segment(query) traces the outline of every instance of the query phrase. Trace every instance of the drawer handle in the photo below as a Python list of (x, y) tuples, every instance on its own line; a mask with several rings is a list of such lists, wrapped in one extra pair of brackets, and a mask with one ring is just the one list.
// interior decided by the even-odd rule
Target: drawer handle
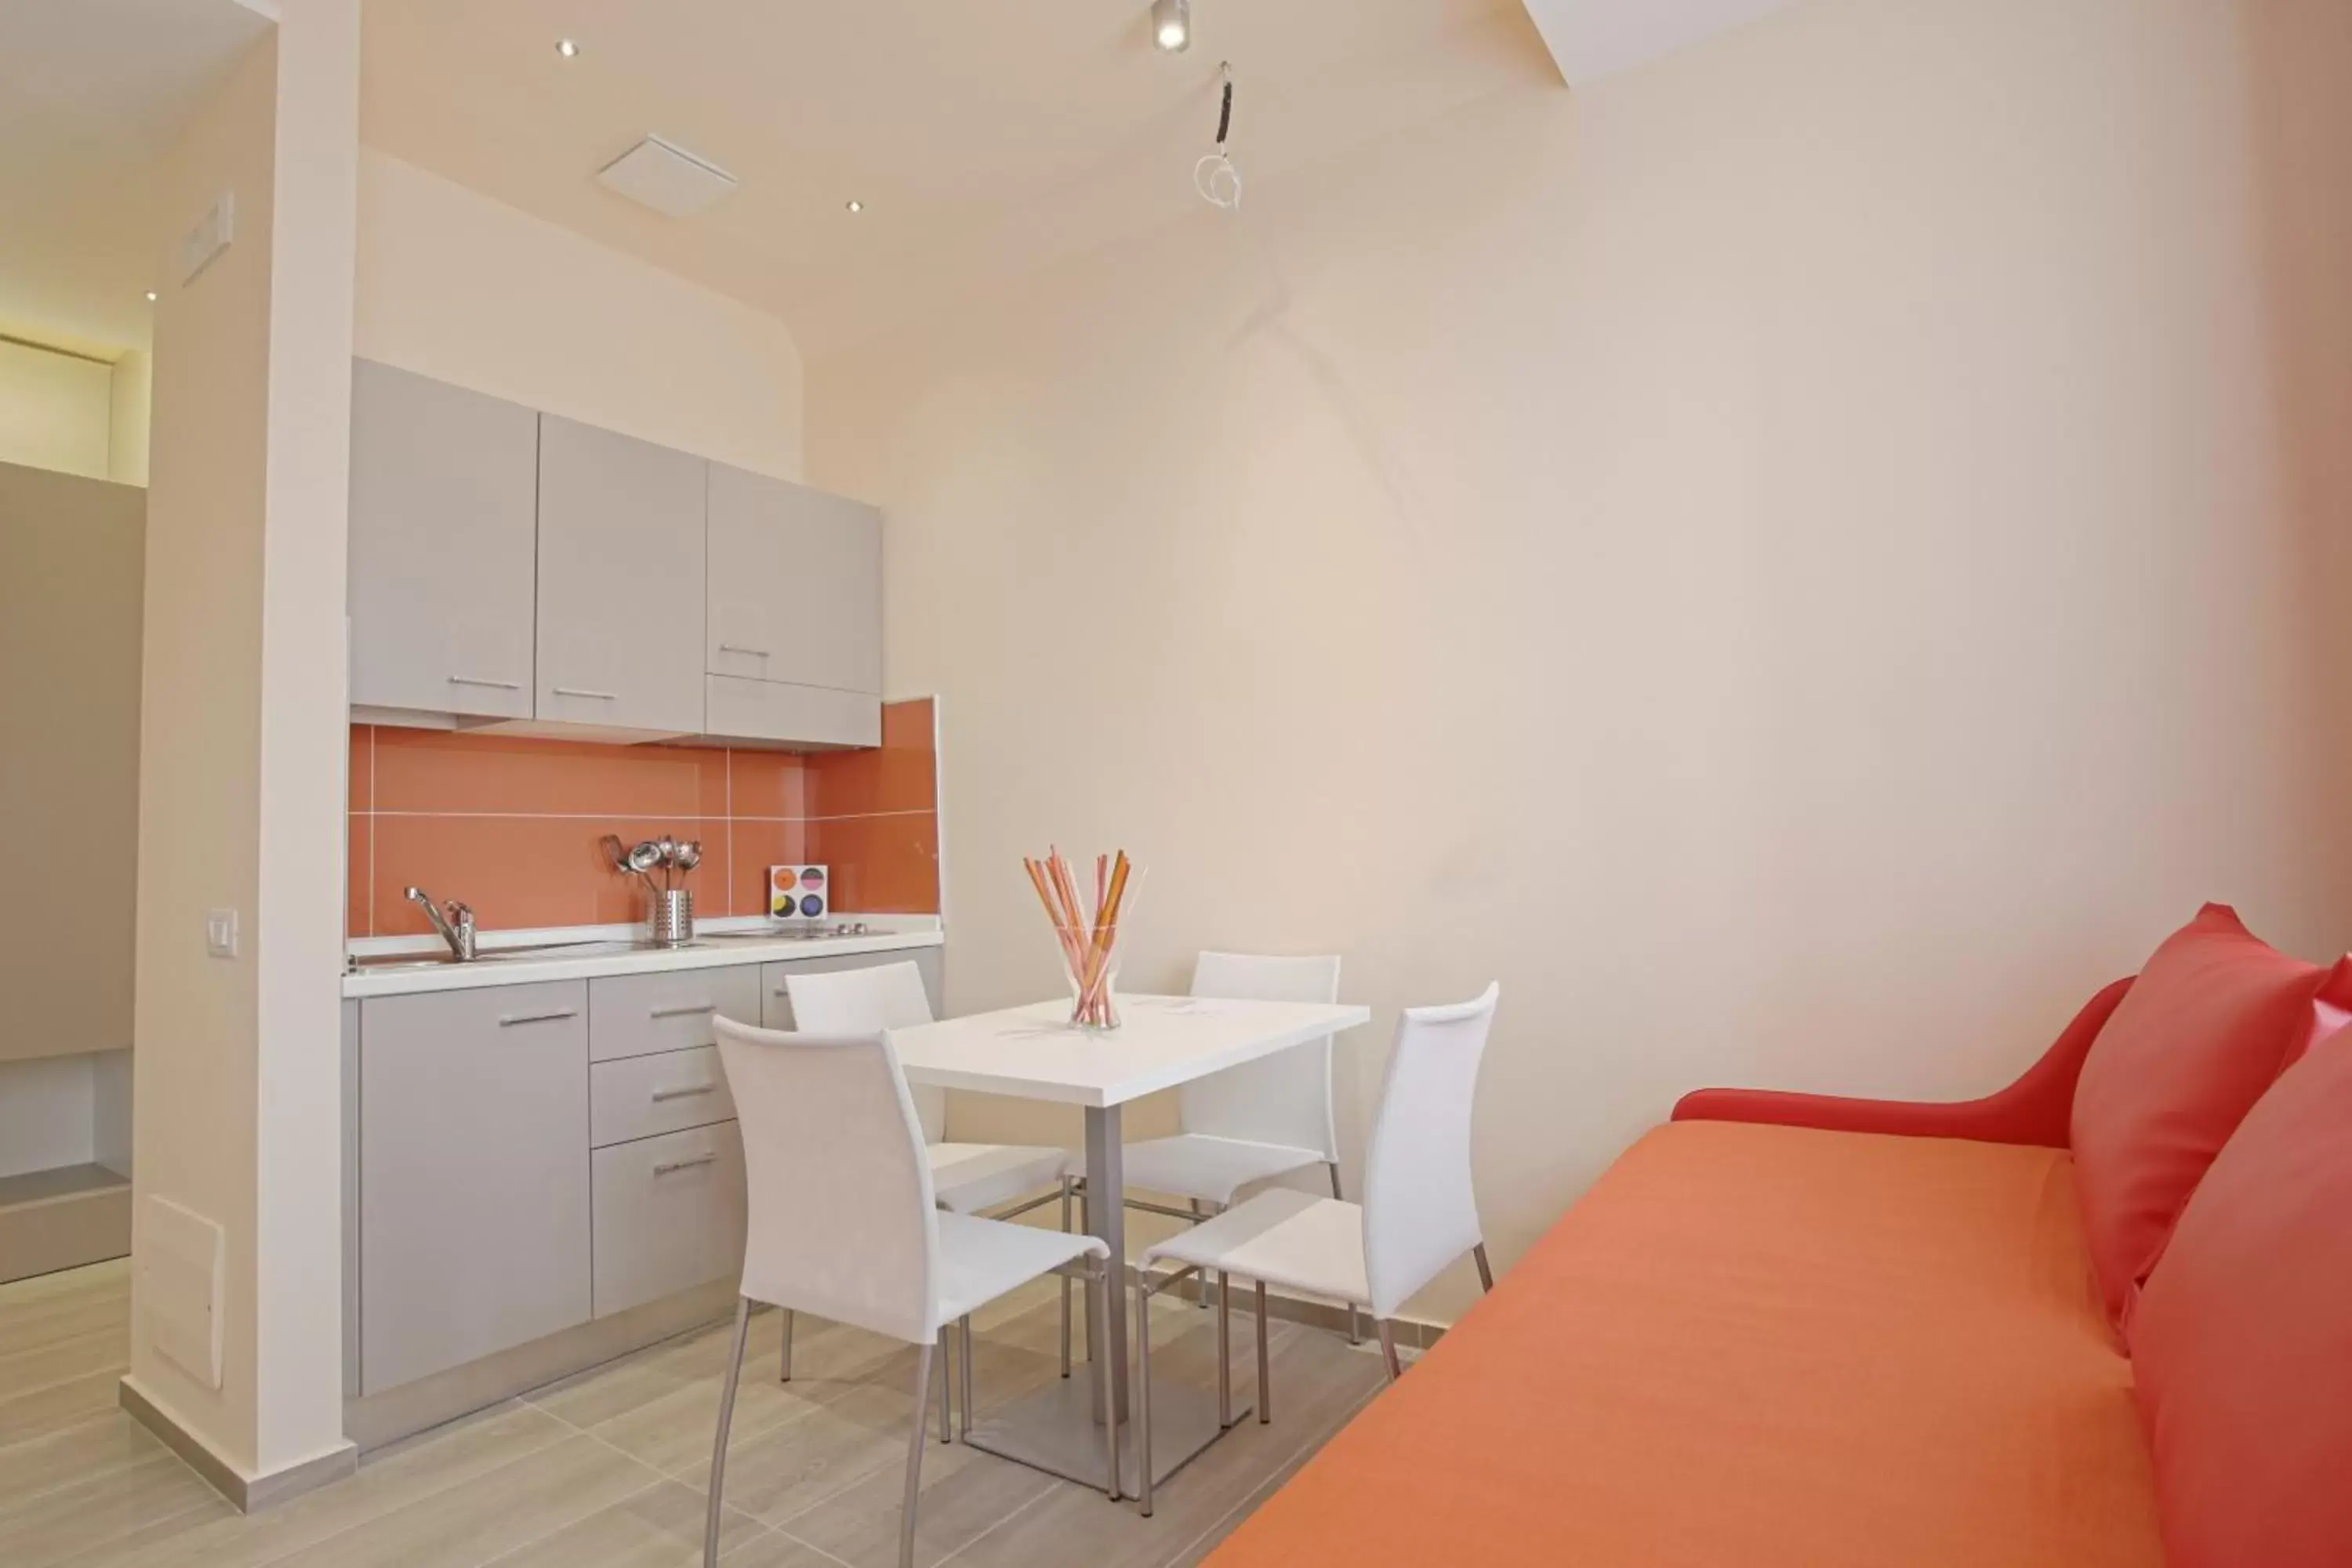
[(721, 642), (719, 650), (722, 653), (734, 653), (763, 658), (772, 658), (771, 650), (749, 646)]
[(717, 1089), (716, 1083), (705, 1083), (700, 1085), (686, 1086), (654, 1090), (651, 1095), (652, 1102), (657, 1104), (675, 1100), (697, 1097), (715, 1093)]
[(447, 677), (447, 681), (452, 684), (505, 690), (519, 690), (522, 688), (519, 681), (477, 678), (453, 674)]
[(653, 1168), (653, 1174), (656, 1177), (699, 1166), (709, 1165), (716, 1163), (718, 1156), (715, 1152), (690, 1158), (656, 1163)]
[(499, 1026), (505, 1027), (567, 1020), (577, 1016), (577, 1009), (567, 1008), (537, 1013), (502, 1016), (499, 1020)]
[(551, 689), (551, 694), (560, 697), (614, 701), (620, 700), (617, 693), (584, 689), (556, 686)]
[(656, 1008), (650, 1010), (650, 1017), (656, 1020), (676, 1017), (712, 1014), (716, 1012), (716, 1003), (708, 1003)]

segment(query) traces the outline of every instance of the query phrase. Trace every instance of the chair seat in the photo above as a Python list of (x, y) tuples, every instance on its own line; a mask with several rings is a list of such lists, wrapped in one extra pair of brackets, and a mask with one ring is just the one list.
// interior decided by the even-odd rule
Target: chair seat
[(1142, 1188), (1225, 1206), (1244, 1187), (1297, 1170), (1326, 1163), (1323, 1154), (1315, 1150), (1198, 1134), (1184, 1134), (1127, 1144), (1122, 1152), (1125, 1185)]
[(1067, 1263), (1083, 1257), (1108, 1258), (1108, 1246), (1091, 1236), (985, 1219), (947, 1211), (937, 1215), (939, 1247), (936, 1281), (941, 1323), (950, 1322)]
[(1363, 1243), (1363, 1210), (1357, 1205), (1285, 1189), (1262, 1194), (1146, 1250), (1142, 1263), (1193, 1264), (1211, 1273), (1222, 1271), (1315, 1297), (1357, 1305), (1370, 1305)]
[(945, 1209), (967, 1215), (999, 1206), (1038, 1189), (1059, 1184), (1070, 1160), (1066, 1150), (1041, 1147), (945, 1142), (927, 1146), (937, 1201)]

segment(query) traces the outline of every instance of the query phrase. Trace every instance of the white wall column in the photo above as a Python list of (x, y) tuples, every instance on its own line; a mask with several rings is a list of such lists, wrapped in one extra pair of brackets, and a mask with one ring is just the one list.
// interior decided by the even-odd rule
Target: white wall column
[[(356, 198), (359, 0), (282, 0), (278, 23), (198, 114), (167, 162), (157, 228), (165, 280), (156, 319), (142, 738), (132, 1357), (124, 1399), (237, 1500), (254, 1507), (350, 1467), (341, 1427), (339, 1012), (346, 737), (344, 603), (349, 380)], [(184, 276), (180, 239), (226, 195), (234, 211), (232, 240), (194, 277)], [(235, 911), (235, 952), (208, 952), (208, 915)]]

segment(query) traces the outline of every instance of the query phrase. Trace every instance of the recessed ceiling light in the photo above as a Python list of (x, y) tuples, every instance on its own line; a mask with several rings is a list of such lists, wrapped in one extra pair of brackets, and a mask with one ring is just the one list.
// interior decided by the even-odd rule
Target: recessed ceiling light
[(1190, 40), (1190, 0), (1154, 0), (1152, 14), (1155, 42), (1162, 51), (1180, 52), (1189, 47)]
[(146, 291), (144, 297), (147, 301), (151, 303), (156, 302), (159, 297), (157, 291), (151, 289)]
[(581, 52), (581, 46), (573, 39), (567, 37), (559, 40), (556, 48), (559, 55), (567, 59), (577, 58)]
[(845, 210), (852, 215), (861, 214), (865, 208), (861, 200), (852, 198), (845, 205)]

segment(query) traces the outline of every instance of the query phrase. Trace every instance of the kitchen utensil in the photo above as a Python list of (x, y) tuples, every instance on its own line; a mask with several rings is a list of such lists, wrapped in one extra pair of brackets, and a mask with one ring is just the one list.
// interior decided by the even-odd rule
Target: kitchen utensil
[(657, 842), (659, 856), (659, 864), (664, 873), (662, 886), (666, 891), (674, 887), (675, 879), (671, 873), (675, 870), (677, 844), (674, 837), (666, 834)]
[(694, 934), (694, 910), (693, 895), (690, 889), (656, 889), (649, 895), (647, 918), (648, 938), (652, 943), (661, 946), (681, 946), (692, 942)]
[(700, 841), (692, 841), (679, 846), (676, 858), (677, 865), (682, 872), (690, 872), (698, 868), (701, 862), (703, 855), (703, 847)]
[(627, 852), (617, 836), (607, 834), (600, 840), (600, 846), (604, 851), (616, 869), (625, 873), (631, 871)]

